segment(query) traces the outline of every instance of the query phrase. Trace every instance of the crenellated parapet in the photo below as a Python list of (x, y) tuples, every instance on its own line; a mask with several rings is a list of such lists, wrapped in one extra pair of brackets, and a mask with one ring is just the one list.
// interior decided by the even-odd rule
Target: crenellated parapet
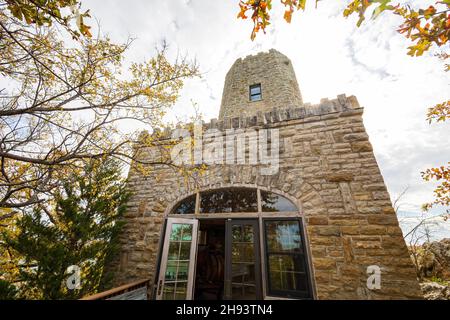
[[(258, 111), (255, 115), (235, 117), (227, 117), (220, 119), (213, 118), (208, 122), (202, 123), (203, 130), (214, 129), (224, 130), (229, 129), (245, 129), (254, 127), (275, 125), (294, 120), (315, 121), (323, 120), (332, 116), (335, 117), (350, 115), (363, 112), (356, 97), (352, 95), (347, 97), (344, 93), (333, 99), (324, 98), (317, 104), (306, 103), (299, 107), (277, 108), (272, 108), (272, 110), (267, 112)], [(172, 134), (172, 128), (167, 128), (163, 131), (155, 130), (154, 137), (161, 139), (170, 139)], [(186, 127), (192, 126), (192, 122), (184, 125)]]
[(221, 129), (240, 128), (244, 128), (274, 124), (286, 121), (303, 119), (320, 120), (320, 116), (324, 116), (335, 113), (351, 113), (352, 110), (361, 109), (356, 97), (352, 96), (347, 97), (344, 93), (343, 95), (338, 95), (336, 99), (323, 99), (317, 104), (306, 103), (298, 107), (294, 106), (286, 108), (274, 108), (267, 112), (258, 111), (255, 115), (235, 117), (226, 117), (222, 119), (213, 119), (209, 122), (204, 124), (206, 129), (215, 128)]

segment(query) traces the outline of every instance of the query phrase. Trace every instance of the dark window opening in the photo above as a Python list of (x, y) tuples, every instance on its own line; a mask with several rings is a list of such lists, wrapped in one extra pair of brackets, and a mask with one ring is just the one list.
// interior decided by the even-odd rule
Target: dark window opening
[[(200, 199), (198, 205), (199, 213), (239, 213), (258, 212), (258, 198), (257, 194), (258, 190), (253, 188), (233, 187), (200, 192)], [(282, 196), (271, 192), (260, 190), (262, 212), (297, 212), (298, 210), (294, 203)], [(171, 214), (195, 214), (197, 197), (194, 194), (179, 202), (174, 208)]]
[(230, 188), (228, 189), (222, 189), (200, 193), (200, 213), (218, 213), (241, 212), (257, 212), (257, 190), (248, 188)]
[(262, 99), (261, 86), (261, 84), (254, 84), (256, 85), (251, 85), (249, 89), (249, 95), (250, 101), (258, 101)]
[(296, 206), (290, 201), (284, 197), (277, 194), (261, 190), (261, 204), (263, 212), (293, 212), (297, 211)]
[(195, 213), (196, 195), (197, 194), (195, 194), (186, 198), (177, 204), (174, 209), (172, 213), (175, 214), (193, 214)]
[(308, 298), (312, 298), (311, 293), (308, 275), (308, 271), (304, 246), (303, 233), (300, 227), (300, 221), (296, 219), (291, 220), (287, 219), (280, 220), (264, 219), (264, 225), (266, 240), (267, 282), (269, 295), (289, 297)]

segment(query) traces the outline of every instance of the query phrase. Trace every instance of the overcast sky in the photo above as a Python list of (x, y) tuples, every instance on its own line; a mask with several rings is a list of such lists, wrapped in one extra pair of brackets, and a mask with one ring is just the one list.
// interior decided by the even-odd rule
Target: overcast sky
[(171, 53), (182, 52), (197, 60), (203, 74), (201, 79), (187, 81), (172, 114), (187, 116), (193, 112), (190, 100), (196, 101), (206, 120), (218, 116), (225, 74), (237, 58), (274, 48), (283, 53), (292, 60), (304, 102), (318, 103), (321, 98), (334, 98), (339, 94), (355, 95), (365, 109), (364, 122), (374, 148), (375, 154), (390, 193), (393, 200), (408, 185), (409, 189), (403, 201), (403, 210), (419, 212), (422, 203), (431, 200), (433, 185), (421, 180), (420, 171), (432, 166), (444, 165), (450, 158), (450, 127), (449, 123), (429, 125), (425, 120), (427, 107), (448, 99), (450, 91), (448, 75), (443, 70), (443, 63), (429, 53), (419, 58), (412, 58), (406, 55), (409, 42), (395, 31), (400, 22), (397, 17), (385, 14), (357, 29), (355, 25), (357, 17), (346, 19), (341, 16), (345, 1), (320, 1), (318, 9), (314, 9), (312, 0), (305, 13), (294, 15), (291, 25), (282, 20), (283, 12), (277, 0), (272, 1), (277, 9), (272, 14), (272, 25), (268, 27), (266, 35), (259, 33), (255, 41), (250, 41), (251, 21), (235, 19), (239, 9), (237, 0), (128, 0), (91, 0), (84, 2), (84, 7), (91, 9), (93, 15), (100, 23), (102, 31), (116, 42), (125, 42), (129, 37), (136, 38), (127, 56), (127, 62), (144, 60), (153, 56), (155, 46), (165, 39), (170, 46)]

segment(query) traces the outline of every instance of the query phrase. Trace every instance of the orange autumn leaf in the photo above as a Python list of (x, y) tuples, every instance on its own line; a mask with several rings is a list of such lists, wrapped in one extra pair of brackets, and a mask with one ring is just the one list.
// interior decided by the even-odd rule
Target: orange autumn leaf
[(424, 14), (428, 16), (430, 16), (436, 13), (436, 9), (432, 6), (431, 5), (425, 10)]
[(284, 15), (284, 19), (289, 23), (291, 22), (292, 14), (293, 13), (289, 10), (288, 10), (286, 11), (285, 11)]
[(245, 11), (239, 11), (241, 12), (237, 15), (237, 19), (238, 18), (246, 19), (248, 17), (245, 15)]
[(247, 10), (247, 9), (244, 5), (240, 4), (240, 11), (237, 16), (237, 18), (239, 18), (246, 19), (248, 17), (245, 14)]

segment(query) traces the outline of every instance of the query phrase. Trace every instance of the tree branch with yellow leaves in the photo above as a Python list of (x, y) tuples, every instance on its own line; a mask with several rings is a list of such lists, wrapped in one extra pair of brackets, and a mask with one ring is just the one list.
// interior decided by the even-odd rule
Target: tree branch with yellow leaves
[[(144, 164), (148, 166), (160, 164), (172, 165), (170, 158), (147, 163), (135, 157), (137, 133), (126, 129), (143, 123), (150, 130), (165, 126), (161, 119), (175, 102), (185, 79), (199, 75), (197, 63), (180, 56), (169, 62), (167, 48), (164, 43), (150, 60), (140, 63), (135, 63), (126, 71), (123, 65), (124, 55), (132, 43), (116, 44), (106, 37), (93, 38), (83, 19), (89, 16), (88, 12), (76, 15), (80, 2), (74, 0), (60, 1), (51, 0), (43, 7), (39, 1), (2, 0), (0, 4), (0, 74), (7, 87), (0, 89), (0, 209), (0, 219), (12, 216), (9, 208), (20, 208), (45, 201), (51, 197), (51, 192), (71, 172), (78, 168), (82, 160), (115, 157), (127, 163)], [(60, 37), (60, 27), (71, 35), (75, 41), (69, 45)], [(71, 8), (71, 14), (63, 16), (64, 8)], [(156, 144), (156, 137), (153, 141), (145, 140), (148, 145)], [(72, 19), (76, 20), (76, 27), (72, 26)]]

